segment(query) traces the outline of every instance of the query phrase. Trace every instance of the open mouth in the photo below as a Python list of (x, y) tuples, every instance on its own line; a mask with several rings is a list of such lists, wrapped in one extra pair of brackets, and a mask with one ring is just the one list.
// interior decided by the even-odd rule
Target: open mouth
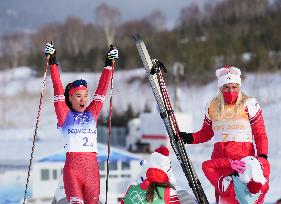
[(84, 108), (85, 106), (85, 104), (79, 104), (80, 108)]

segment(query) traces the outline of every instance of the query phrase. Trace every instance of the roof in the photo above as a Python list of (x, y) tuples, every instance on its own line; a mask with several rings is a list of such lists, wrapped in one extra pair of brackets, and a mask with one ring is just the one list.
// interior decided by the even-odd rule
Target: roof
[[(121, 161), (128, 162), (134, 160), (141, 160), (142, 158), (135, 154), (133, 154), (123, 150), (117, 148), (111, 147), (110, 150), (110, 161)], [(65, 160), (65, 151), (61, 151), (56, 153), (42, 158), (37, 160), (36, 162), (42, 163), (45, 162), (64, 162)], [(106, 161), (107, 159), (108, 153), (107, 146), (103, 144), (98, 143), (98, 154), (97, 156), (98, 162)]]

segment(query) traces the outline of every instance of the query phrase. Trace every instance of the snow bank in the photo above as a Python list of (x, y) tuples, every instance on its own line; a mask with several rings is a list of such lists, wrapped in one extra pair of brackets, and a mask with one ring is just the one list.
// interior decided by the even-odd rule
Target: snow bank
[[(2, 72), (0, 72), (0, 83), (5, 84), (9, 82), (9, 86), (4, 87), (0, 100), (0, 117), (1, 121), (0, 138), (0, 160), (23, 160), (29, 158), (29, 151), (22, 154), (21, 149), (31, 149), (31, 143), (30, 138), (32, 138), (35, 125), (42, 82), (42, 78), (35, 78), (30, 68), (22, 67)], [(242, 82), (242, 89), (249, 95), (256, 97), (262, 106), (267, 131), (269, 139), (269, 160), (272, 166), (271, 171), (271, 186), (266, 201), (274, 201), (281, 196), (281, 190), (279, 187), (281, 180), (280, 174), (281, 170), (281, 160), (279, 159), (281, 155), (281, 141), (279, 134), (281, 131), (281, 92), (279, 89), (281, 82), (281, 72), (269, 74), (246, 74), (245, 78)], [(122, 71), (116, 71), (114, 77), (114, 84), (113, 107), (118, 112), (122, 112), (127, 110), (129, 103), (136, 112), (142, 111), (146, 103), (153, 111), (157, 110), (156, 103), (143, 68), (139, 69)], [(182, 111), (187, 112), (192, 112), (194, 121), (194, 130), (201, 128), (203, 120), (205, 106), (211, 98), (218, 94), (217, 83), (215, 81), (205, 86), (201, 87), (190, 86), (192, 87), (181, 86), (180, 102)], [(44, 155), (44, 150), (55, 151), (61, 149), (61, 143), (57, 142), (50, 142), (56, 140), (62, 140), (56, 127), (56, 119), (53, 104), (53, 91), (50, 76), (47, 78), (39, 126), (38, 135), (44, 139), (50, 140), (49, 146), (43, 145), (39, 142), (37, 147)], [(212, 141), (205, 144), (188, 146), (187, 151), (191, 158), (208, 197), (210, 201), (214, 201), (214, 191), (201, 170), (201, 165), (202, 161), (209, 159), (212, 148)], [(82, 78), (88, 81), (91, 98), (99, 79), (100, 73), (62, 73), (62, 81), (64, 86), (69, 82)], [(175, 166), (177, 170), (178, 180), (181, 186), (187, 187), (180, 168)], [(109, 96), (106, 99), (102, 113), (104, 115), (108, 115), (109, 105)], [(174, 94), (174, 86), (168, 87), (172, 102)], [(172, 165), (179, 165), (175, 158)], [(21, 141), (29, 141), (28, 144)]]

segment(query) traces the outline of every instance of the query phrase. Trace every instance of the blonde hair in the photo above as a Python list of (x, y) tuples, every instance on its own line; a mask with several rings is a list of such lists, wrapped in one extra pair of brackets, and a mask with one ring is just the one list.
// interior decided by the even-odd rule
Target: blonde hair
[[(245, 94), (245, 93), (240, 90), (238, 94), (238, 97), (235, 103), (237, 113), (238, 112), (245, 109), (245, 103), (248, 98), (251, 98)], [(223, 94), (220, 88), (220, 92), (219, 95), (215, 97), (212, 101), (213, 103), (214, 101), (217, 105), (217, 112), (219, 115), (220, 116), (223, 114), (225, 106), (226, 105), (223, 96)]]

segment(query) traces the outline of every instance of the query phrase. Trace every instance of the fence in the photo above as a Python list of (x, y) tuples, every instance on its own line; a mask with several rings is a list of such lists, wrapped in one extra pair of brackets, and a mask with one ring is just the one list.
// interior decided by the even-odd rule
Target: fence
[[(126, 146), (126, 142), (127, 128), (123, 127), (112, 127), (111, 140), (111, 145), (117, 147), (124, 147)], [(97, 139), (99, 143), (107, 144), (108, 138), (108, 128), (104, 126), (99, 126), (97, 129), (98, 133), (98, 137)]]

